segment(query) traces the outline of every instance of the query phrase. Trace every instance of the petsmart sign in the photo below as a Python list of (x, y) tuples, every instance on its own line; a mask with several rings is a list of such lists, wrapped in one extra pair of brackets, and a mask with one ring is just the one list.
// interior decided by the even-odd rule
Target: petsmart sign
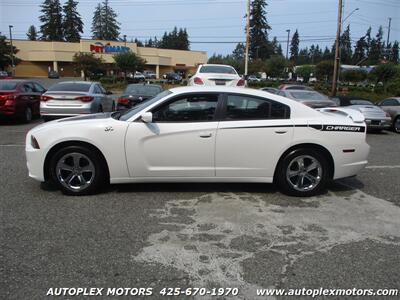
[(109, 43), (104, 44), (100, 42), (97, 42), (93, 44), (90, 44), (90, 51), (96, 53), (108, 53), (110, 54), (124, 52), (130, 52), (131, 50), (129, 47), (125, 46), (116, 45), (112, 45), (108, 42)]

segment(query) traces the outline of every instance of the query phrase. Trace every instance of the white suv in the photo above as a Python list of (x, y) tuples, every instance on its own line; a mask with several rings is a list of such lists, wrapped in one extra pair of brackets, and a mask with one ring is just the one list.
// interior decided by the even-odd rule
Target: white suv
[(191, 86), (228, 86), (235, 87), (233, 86), (241, 87), (245, 87), (245, 80), (239, 76), (236, 70), (232, 67), (228, 65), (208, 64), (204, 64), (199, 66), (196, 72), (189, 80), (188, 85)]

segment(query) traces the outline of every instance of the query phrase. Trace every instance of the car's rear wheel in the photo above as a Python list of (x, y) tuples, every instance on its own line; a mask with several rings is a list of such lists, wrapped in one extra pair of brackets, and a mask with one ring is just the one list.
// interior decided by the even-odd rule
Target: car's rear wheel
[(27, 106), (24, 111), (23, 115), (22, 116), (22, 120), (24, 123), (28, 123), (32, 121), (32, 110), (31, 108)]
[(275, 181), (281, 190), (286, 194), (294, 196), (313, 196), (319, 194), (324, 190), (329, 177), (329, 164), (325, 156), (317, 150), (305, 148), (297, 149), (287, 154), (281, 161), (278, 166), (275, 178)]
[(394, 130), (396, 133), (400, 133), (400, 116), (398, 116), (394, 121), (393, 126)]
[(52, 182), (57, 185), (60, 190), (65, 194), (70, 195), (83, 195), (92, 194), (98, 192), (100, 188), (106, 181), (106, 176), (107, 174), (104, 161), (102, 159), (97, 153), (81, 146), (71, 146), (58, 150), (51, 158), (49, 165), (49, 172)]

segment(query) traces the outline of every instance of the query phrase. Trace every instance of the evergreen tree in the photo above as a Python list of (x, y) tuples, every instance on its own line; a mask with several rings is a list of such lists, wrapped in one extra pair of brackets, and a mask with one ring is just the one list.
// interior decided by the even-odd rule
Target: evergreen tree
[(273, 50), (268, 39), (268, 32), (271, 28), (268, 24), (266, 17), (266, 13), (265, 8), (267, 4), (265, 0), (255, 0), (251, 3), (250, 20), (250, 57), (254, 59), (260, 58), (263, 59), (269, 58), (273, 54)]
[(3, 70), (11, 66), (12, 62), (11, 56), (11, 49), (13, 53), (13, 57), (14, 65), (18, 64), (21, 61), (15, 55), (18, 51), (16, 47), (14, 45), (12, 49), (11, 48), (11, 44), (7, 41), (5, 36), (0, 35), (0, 70)]
[(118, 15), (114, 11), (109, 5), (108, 0), (104, 0), (102, 4), (98, 4), (95, 9), (92, 21), (92, 35), (94, 39), (105, 40), (118, 40), (119, 32), (120, 29), (119, 24), (116, 19)]
[(37, 40), (38, 36), (36, 28), (34, 25), (32, 25), (28, 28), (27, 35), (26, 33), (28, 40), (34, 41)]
[(102, 8), (100, 3), (96, 6), (92, 20), (92, 29), (91, 27), (92, 35), (93, 39), (102, 40), (104, 39), (103, 28), (104, 30), (102, 15)]
[(120, 29), (119, 24), (116, 19), (117, 15), (114, 11), (109, 5), (109, 1), (108, 0), (104, 0), (103, 2), (102, 11), (101, 15), (103, 20), (103, 39), (106, 40), (118, 40), (118, 37), (120, 33), (119, 31)]
[(159, 46), (158, 47), (166, 49), (168, 49), (189, 50), (189, 42), (188, 35), (186, 29), (181, 29), (181, 27), (178, 31), (177, 27), (174, 27), (173, 31), (169, 33), (165, 32), (160, 42), (155, 42), (156, 46), (155, 47)]
[(297, 28), (296, 30), (292, 37), (290, 45), (290, 60), (294, 62), (295, 63), (297, 63), (297, 59), (299, 54), (299, 36)]
[(350, 34), (350, 25), (348, 25), (346, 29), (342, 34), (340, 38), (340, 51), (341, 63), (346, 64), (350, 64), (352, 59), (352, 50)]
[(62, 23), (62, 10), (61, 5), (59, 0), (45, 0), (41, 6), (41, 10), (42, 14), (39, 19), (42, 24), (40, 27), (41, 37), (42, 40), (57, 41), (62, 41), (64, 38)]
[(327, 46), (326, 48), (325, 46), (325, 49), (322, 55), (322, 58), (320, 59), (324, 60), (328, 60), (333, 58), (333, 54), (332, 53)]
[(242, 43), (238, 43), (232, 53), (233, 58), (237, 60), (243, 60), (245, 56), (245, 45)]
[(394, 63), (399, 63), (399, 42), (397, 41), (395, 41), (392, 46), (391, 49), (390, 55), (389, 56), (389, 60)]
[(77, 10), (77, 6), (78, 2), (72, 0), (68, 0), (63, 7), (64, 16), (63, 21), (64, 36), (66, 41), (71, 42), (79, 42), (81, 37), (81, 33), (83, 33), (83, 23), (80, 15)]
[(366, 48), (366, 55), (369, 56), (371, 45), (371, 27), (369, 27), (367, 31), (365, 36)]
[(136, 38), (135, 39), (133, 42), (137, 44), (138, 47), (143, 47), (144, 46), (143, 42), (139, 40)]
[(383, 35), (383, 31), (382, 26), (380, 26), (377, 33), (375, 38), (371, 40), (370, 47), (370, 49), (368, 57), (368, 63), (371, 64), (375, 64), (379, 63), (380, 60), (382, 55), (383, 46), (382, 41)]
[(353, 64), (357, 64), (360, 63), (366, 59), (367, 55), (368, 46), (366, 40), (366, 36), (362, 36), (356, 43), (356, 44), (353, 57), (352, 58)]
[(271, 44), (274, 56), (275, 55), (282, 55), (282, 48), (279, 42), (278, 41), (276, 35), (273, 39)]

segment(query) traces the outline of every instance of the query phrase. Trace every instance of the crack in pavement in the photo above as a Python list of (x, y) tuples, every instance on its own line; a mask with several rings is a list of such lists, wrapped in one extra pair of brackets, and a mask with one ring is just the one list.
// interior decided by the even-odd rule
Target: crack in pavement
[[(278, 194), (229, 193), (212, 193), (195, 198), (167, 202), (165, 208), (153, 211), (151, 215), (167, 226), (163, 231), (150, 235), (147, 241), (148, 245), (136, 256), (132, 256), (133, 260), (138, 262), (157, 263), (186, 272), (191, 278), (192, 287), (237, 287), (240, 291), (240, 299), (253, 299), (258, 288), (278, 288), (284, 286), (291, 269), (299, 259), (315, 253), (328, 251), (336, 246), (370, 239), (380, 243), (400, 245), (400, 208), (390, 202), (368, 195), (358, 189), (352, 192), (331, 192), (326, 195), (301, 200), (302, 205), (279, 205), (281, 199), (285, 203), (299, 203), (297, 199)], [(247, 271), (252, 264), (257, 264), (257, 259), (271, 260), (271, 270), (265, 270), (266, 282), (262, 285), (255, 283)]]

